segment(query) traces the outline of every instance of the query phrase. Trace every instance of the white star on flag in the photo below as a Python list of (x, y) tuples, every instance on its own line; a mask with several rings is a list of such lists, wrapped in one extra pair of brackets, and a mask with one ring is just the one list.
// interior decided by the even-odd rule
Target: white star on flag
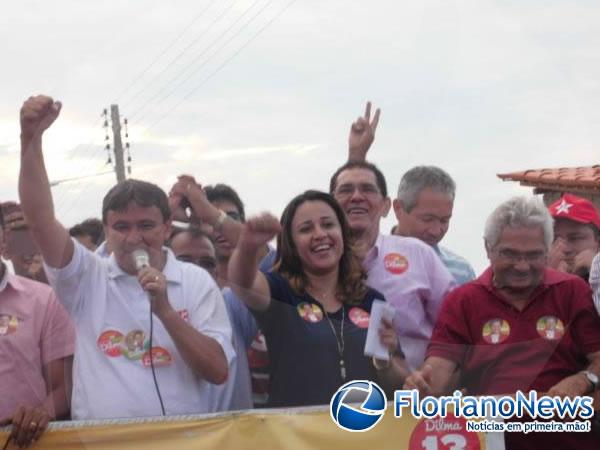
[(562, 213), (567, 214), (569, 213), (569, 209), (574, 205), (569, 203), (565, 200), (563, 198), (561, 202), (558, 206), (556, 210), (556, 214), (560, 214)]

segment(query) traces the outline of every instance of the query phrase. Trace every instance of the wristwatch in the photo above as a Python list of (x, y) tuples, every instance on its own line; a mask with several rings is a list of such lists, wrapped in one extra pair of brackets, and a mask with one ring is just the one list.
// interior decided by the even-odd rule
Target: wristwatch
[(582, 371), (587, 380), (591, 385), (591, 392), (594, 392), (598, 390), (600, 382), (600, 379), (598, 375), (590, 371), (586, 370)]

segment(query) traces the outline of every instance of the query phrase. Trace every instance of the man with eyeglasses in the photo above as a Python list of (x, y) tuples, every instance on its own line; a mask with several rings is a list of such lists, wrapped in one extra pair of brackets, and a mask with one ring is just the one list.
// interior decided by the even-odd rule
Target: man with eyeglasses
[[(456, 184), (449, 174), (439, 167), (433, 166), (416, 166), (409, 170), (403, 175), (398, 188), (397, 198), (393, 202), (393, 207), (398, 223), (392, 228), (391, 233), (401, 236), (417, 238), (431, 246), (455, 279), (458, 284), (463, 284), (475, 278), (475, 273), (469, 262), (464, 258), (446, 248), (439, 245), (448, 230), (453, 211), (456, 189)], [(377, 109), (371, 121), (371, 103), (367, 102), (365, 114), (352, 123), (348, 140), (349, 146), (348, 161), (366, 161), (366, 157), (370, 147), (373, 143), (380, 116), (380, 109)]]
[(590, 269), (593, 259), (600, 250), (600, 216), (593, 203), (586, 199), (570, 194), (564, 194), (561, 198), (549, 206), (549, 210), (554, 220), (554, 235), (555, 239), (550, 251), (549, 264), (552, 268), (565, 272), (576, 274), (588, 281), (590, 277)]
[[(600, 319), (594, 310), (589, 286), (579, 278), (547, 267), (548, 251), (553, 240), (552, 218), (541, 201), (535, 198), (515, 197), (503, 203), (492, 212), (485, 225), (484, 240), (490, 266), (478, 279), (457, 288), (445, 300), (434, 330), (424, 366), (407, 378), (404, 389), (417, 389), (424, 395), (449, 395), (456, 387), (465, 388), (470, 395), (510, 395), (519, 390), (526, 392), (533, 390), (553, 396), (570, 397), (591, 394), (598, 390), (600, 369)], [(597, 449), (598, 437), (590, 433), (505, 433), (506, 448), (566, 448)], [(461, 373), (457, 387), (453, 379), (455, 373)]]
[(375, 165), (362, 161), (351, 161), (338, 168), (330, 180), (330, 192), (340, 204), (344, 211), (353, 235), (355, 251), (362, 261), (368, 276), (368, 285), (384, 294), (386, 300), (396, 307), (396, 316), (394, 322), (403, 352), (411, 369), (415, 369), (421, 365), (443, 298), (456, 285), (453, 278), (431, 247), (416, 238), (384, 235), (380, 233), (380, 220), (389, 213), (391, 205), (387, 192), (385, 177)]

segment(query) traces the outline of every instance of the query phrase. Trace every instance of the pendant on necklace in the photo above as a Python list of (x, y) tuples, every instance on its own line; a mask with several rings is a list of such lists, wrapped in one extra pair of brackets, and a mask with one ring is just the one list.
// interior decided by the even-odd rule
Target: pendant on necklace
[(340, 373), (342, 381), (345, 381), (346, 377), (346, 371), (345, 364), (343, 359), (340, 359)]

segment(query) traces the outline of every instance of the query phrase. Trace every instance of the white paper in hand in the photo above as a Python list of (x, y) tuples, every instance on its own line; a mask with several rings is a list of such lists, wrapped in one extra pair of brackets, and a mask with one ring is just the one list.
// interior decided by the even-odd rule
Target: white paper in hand
[(389, 361), (389, 353), (387, 348), (381, 343), (379, 335), (379, 330), (384, 317), (390, 321), (394, 319), (396, 311), (393, 305), (380, 300), (374, 300), (372, 304), (364, 352), (365, 356), (370, 356), (380, 360)]

